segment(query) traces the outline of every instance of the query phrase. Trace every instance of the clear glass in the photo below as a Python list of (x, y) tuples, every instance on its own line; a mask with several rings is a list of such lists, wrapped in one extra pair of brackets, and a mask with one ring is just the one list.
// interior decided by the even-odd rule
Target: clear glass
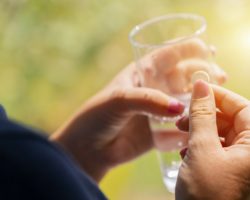
[[(192, 14), (181, 13), (179, 14), (172, 14), (155, 18), (138, 25), (133, 28), (129, 35), (129, 39), (134, 51), (135, 60), (140, 77), (140, 83), (142, 87), (147, 87), (157, 89), (163, 91), (168, 95), (176, 98), (183, 102), (186, 107), (184, 114), (188, 113), (192, 87), (192, 83), (191, 79), (193, 73), (198, 70), (205, 70), (211, 77), (213, 69), (212, 65), (205, 69), (203, 67), (199, 68), (199, 62), (204, 61), (210, 64), (213, 53), (210, 47), (205, 43), (206, 37), (206, 22), (203, 17)], [(164, 182), (169, 192), (174, 193), (179, 167), (181, 163), (181, 159), (179, 155), (179, 151), (183, 146), (183, 142), (176, 140), (176, 144), (171, 147), (164, 148), (163, 140), (155, 140), (155, 144), (158, 149), (158, 156), (163, 177)], [(155, 135), (174, 126), (169, 122), (174, 122), (182, 116), (170, 118), (171, 117), (151, 116), (148, 114), (150, 117), (150, 125)], [(201, 44), (204, 55), (196, 52), (199, 59), (194, 58), (189, 55), (190, 47), (192, 52), (196, 48), (187, 44), (191, 41)], [(182, 59), (195, 64), (187, 70), (180, 69), (186, 63), (180, 63)], [(165, 51), (167, 52), (163, 60), (158, 58), (162, 55), (158, 51)], [(186, 48), (179, 49), (180, 45), (186, 45)]]

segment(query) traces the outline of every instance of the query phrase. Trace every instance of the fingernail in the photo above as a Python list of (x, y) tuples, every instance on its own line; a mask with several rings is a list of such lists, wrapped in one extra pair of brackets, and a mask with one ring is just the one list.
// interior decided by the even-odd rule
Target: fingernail
[(175, 114), (182, 113), (183, 111), (185, 106), (181, 103), (175, 100), (170, 100), (168, 107), (168, 112)]
[(201, 80), (197, 80), (194, 85), (193, 90), (193, 97), (194, 99), (198, 99), (203, 98), (209, 96), (210, 93), (208, 84), (205, 81)]
[(222, 147), (226, 147), (226, 142), (222, 141), (220, 141), (222, 146)]
[(192, 74), (191, 81), (193, 84), (198, 80), (202, 80), (208, 82), (210, 82), (210, 77), (208, 73), (204, 71), (203, 71), (199, 70), (201, 71), (196, 71), (196, 72)]
[(180, 155), (183, 160), (187, 152), (188, 148), (187, 147), (183, 148), (180, 152)]
[(175, 125), (178, 127), (183, 120), (187, 118), (187, 116), (182, 116), (181, 118), (176, 121)]

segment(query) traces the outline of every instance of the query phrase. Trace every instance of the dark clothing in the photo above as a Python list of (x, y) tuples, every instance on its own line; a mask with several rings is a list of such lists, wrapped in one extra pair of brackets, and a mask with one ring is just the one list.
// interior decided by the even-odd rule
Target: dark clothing
[(0, 105), (0, 119), (7, 119), (7, 116), (3, 107)]
[(24, 127), (8, 120), (3, 109), (0, 106), (0, 199), (3, 200), (80, 200), (104, 200), (106, 199), (95, 183), (59, 148), (54, 144), (48, 141), (48, 139), (32, 130)]

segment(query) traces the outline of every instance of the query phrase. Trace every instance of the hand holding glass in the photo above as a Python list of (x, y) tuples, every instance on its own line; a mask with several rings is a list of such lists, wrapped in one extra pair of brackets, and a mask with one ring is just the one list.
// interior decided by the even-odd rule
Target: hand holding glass
[[(225, 73), (214, 63), (213, 58), (215, 52), (213, 48), (205, 43), (206, 37), (206, 22), (203, 17), (191, 14), (172, 14), (155, 18), (138, 25), (130, 32), (129, 39), (133, 47), (137, 67), (140, 77), (140, 83), (142, 87), (147, 87), (157, 89), (162, 91), (168, 95), (181, 101), (186, 107), (184, 114), (187, 114), (189, 107), (190, 95), (192, 88), (192, 74), (197, 71), (205, 71), (209, 76), (211, 82), (222, 84), (226, 77)], [(170, 118), (166, 118), (159, 116), (150, 116), (150, 125), (154, 134), (155, 144), (158, 150), (158, 155), (165, 185), (170, 192), (174, 192), (178, 171), (180, 164), (179, 150), (183, 147), (183, 141), (177, 139), (171, 147), (166, 145), (166, 141), (164, 141), (164, 130), (169, 126), (169, 122), (174, 122), (181, 117)]]

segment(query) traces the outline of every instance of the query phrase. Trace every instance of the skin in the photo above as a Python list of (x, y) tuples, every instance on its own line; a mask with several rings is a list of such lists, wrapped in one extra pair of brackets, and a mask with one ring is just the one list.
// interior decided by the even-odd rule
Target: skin
[[(184, 68), (179, 68), (175, 65), (187, 59), (186, 50), (190, 44), (190, 50), (188, 58), (191, 58), (193, 53), (193, 58), (199, 58), (205, 65), (200, 65), (201, 69), (207, 69), (207, 62), (205, 54), (211, 53), (209, 50), (200, 54), (197, 53), (199, 45), (204, 47), (204, 43), (194, 41), (188, 44), (184, 43), (183, 45), (168, 47), (153, 52), (142, 59), (143, 65), (140, 72), (133, 63), (128, 66), (121, 72), (114, 79), (111, 83), (89, 100), (61, 127), (51, 136), (51, 140), (57, 143), (70, 153), (79, 165), (98, 183), (109, 170), (118, 165), (131, 160), (141, 155), (151, 149), (154, 145), (154, 138), (156, 134), (153, 134), (149, 127), (148, 118), (145, 113), (158, 116), (163, 116), (172, 117), (181, 114), (185, 108), (180, 102), (161, 91), (141, 86), (146, 86), (141, 79), (142, 73), (149, 73), (153, 69), (160, 69), (165, 70), (162, 64), (171, 68), (171, 73), (165, 73), (164, 79), (170, 79), (170, 75), (175, 71), (175, 75), (183, 72)], [(156, 135), (166, 141), (166, 146), (173, 144), (176, 139), (181, 139), (187, 142), (187, 134), (183, 134), (183, 132), (178, 130), (166, 130), (161, 133)], [(226, 78), (225, 73), (220, 70), (216, 70), (213, 77), (219, 82), (223, 82)], [(172, 51), (177, 53), (171, 57), (175, 60), (175, 64), (172, 64), (172, 60), (167, 60)], [(186, 64), (185, 73), (188, 72), (188, 64)]]
[[(212, 59), (215, 53), (215, 51), (212, 47), (208, 47), (201, 39), (196, 38), (180, 43), (174, 44), (155, 51), (145, 58), (140, 62), (142, 66), (143, 70), (143, 77), (145, 77), (143, 81), (144, 85), (151, 88), (159, 89), (167, 94), (171, 94), (176, 96), (187, 92), (191, 92), (192, 88), (192, 81), (191, 83), (192, 74), (197, 71), (200, 70), (207, 72), (210, 77), (212, 82), (215, 82), (220, 85), (225, 82), (226, 74), (218, 67), (216, 63), (212, 62)], [(178, 79), (178, 84), (175, 83)]]
[(184, 131), (189, 131), (189, 137), (188, 148), (184, 156), (183, 162), (180, 169), (176, 190), (176, 200), (208, 200), (212, 199), (221, 200), (241, 200), (249, 198), (250, 186), (250, 105), (248, 100), (230, 91), (215, 85), (210, 85), (200, 80), (195, 83), (193, 92), (189, 118), (186, 117), (180, 120), (177, 124), (180, 129)]
[[(144, 113), (150, 113), (159, 116), (176, 116), (183, 112), (184, 106), (175, 99), (168, 96), (162, 92), (147, 88), (141, 88), (134, 86), (124, 88), (122, 80), (123, 76), (130, 76), (132, 81), (133, 75), (130, 73), (134, 66), (130, 66), (121, 73), (121, 79), (114, 80), (109, 86), (86, 102), (78, 112), (72, 116), (64, 126), (59, 129), (51, 136), (51, 140), (57, 143), (70, 153), (83, 169), (98, 183), (106, 173), (112, 168), (118, 165), (131, 160), (141, 155), (151, 149), (154, 145), (151, 131), (148, 122), (148, 117)], [(164, 133), (170, 137), (177, 135), (182, 138), (187, 136), (180, 131), (176, 130), (169, 130)]]

